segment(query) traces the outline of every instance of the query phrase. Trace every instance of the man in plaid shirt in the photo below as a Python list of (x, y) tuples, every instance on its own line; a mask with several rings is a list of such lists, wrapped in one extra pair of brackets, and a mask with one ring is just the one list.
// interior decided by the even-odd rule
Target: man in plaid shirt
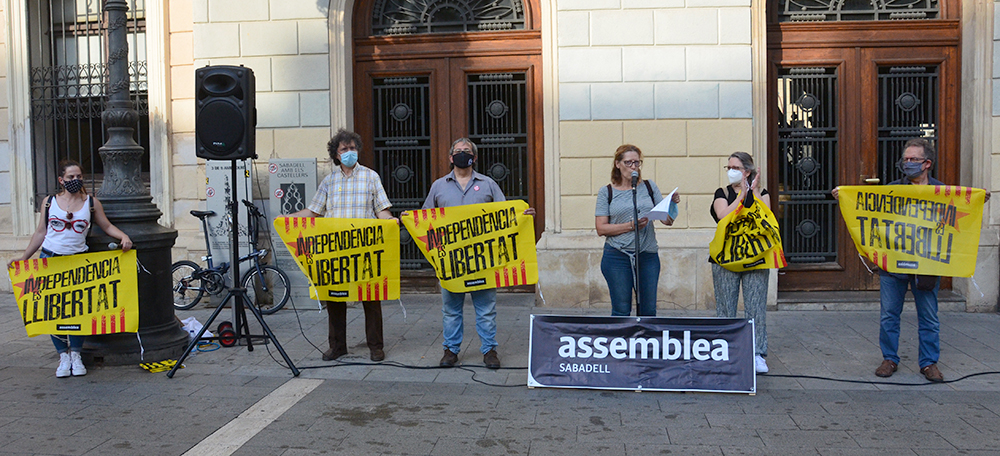
[[(362, 146), (361, 137), (356, 133), (340, 128), (327, 145), (329, 154), (335, 165), (334, 170), (321, 182), (309, 207), (288, 216), (293, 217), (325, 217), (370, 219), (377, 218), (399, 221), (389, 211), (391, 205), (383, 187), (379, 175), (373, 170), (358, 163), (358, 153)], [(324, 301), (329, 315), (329, 348), (323, 355), (323, 361), (335, 360), (348, 353), (346, 339), (346, 302)], [(367, 343), (372, 361), (382, 361), (385, 357), (384, 350), (381, 301), (363, 301)]]

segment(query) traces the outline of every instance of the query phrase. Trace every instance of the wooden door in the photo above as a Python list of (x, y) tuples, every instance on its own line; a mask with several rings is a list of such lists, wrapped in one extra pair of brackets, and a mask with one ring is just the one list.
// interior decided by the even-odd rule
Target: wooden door
[[(451, 171), (447, 153), (454, 139), (468, 137), (478, 146), (477, 171), (495, 179), (508, 199), (523, 199), (539, 212), (535, 219), (536, 236), (540, 236), (544, 223), (541, 79), (541, 39), (539, 10), (533, 1), (496, 0), (486, 4), (478, 1), (456, 0), (440, 4), (431, 13), (423, 14), (419, 2), (404, 0), (397, 2), (359, 2), (354, 14), (354, 125), (366, 144), (360, 156), (362, 163), (378, 171), (396, 213), (421, 207), (432, 182)], [(404, 270), (429, 268), (411, 240), (404, 236), (401, 255)]]
[(933, 174), (944, 182), (959, 182), (959, 73), (957, 21), (922, 22), (806, 24), (783, 24), (769, 27), (768, 73), (769, 123), (769, 186), (776, 200), (771, 200), (781, 228), (788, 266), (781, 271), (778, 290), (878, 290), (878, 279), (857, 253), (829, 190), (839, 185), (885, 184), (902, 176), (895, 166), (906, 140), (922, 136), (935, 143), (940, 153)]

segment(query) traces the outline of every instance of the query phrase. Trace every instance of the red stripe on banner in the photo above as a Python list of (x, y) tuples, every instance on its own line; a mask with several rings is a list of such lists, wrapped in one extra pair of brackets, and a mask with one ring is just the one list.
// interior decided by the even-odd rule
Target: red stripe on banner
[(367, 300), (369, 300), (370, 302), (372, 295), (371, 284), (369, 283), (367, 283)]
[(381, 300), (380, 295), (380, 289), (378, 286), (378, 284), (377, 283), (374, 289), (375, 289), (375, 296), (374, 300), (378, 301)]
[(21, 274), (20, 273), (20, 262), (14, 262), (15, 275)]
[(527, 281), (526, 276), (526, 268), (525, 263), (526, 262), (522, 261), (520, 266), (520, 270), (522, 279), (522, 283), (526, 284)]
[(91, 325), (91, 334), (97, 334), (97, 320), (96, 318), (92, 318)]
[(383, 280), (383, 295), (387, 300), (388, 298), (388, 279), (386, 276)]
[(101, 325), (100, 334), (107, 334), (106, 329), (107, 331), (107, 326), (106, 315), (102, 315), (101, 318)]
[(120, 325), (121, 331), (125, 331), (126, 326), (125, 325), (126, 314), (124, 309), (122, 309), (120, 313)]
[(363, 288), (359, 283), (358, 288), (358, 298), (359, 300), (363, 300), (364, 299), (363, 294)]
[(110, 333), (116, 333), (116, 319), (112, 316), (113, 317), (109, 318), (110, 322)]
[(309, 219), (310, 221), (310, 227), (315, 228), (316, 221), (315, 217)]
[(292, 220), (292, 224), (293, 228), (298, 228), (298, 223), (299, 219), (297, 218), (293, 218)]
[(284, 221), (284, 222), (286, 233), (290, 232), (290, 221), (288, 217), (286, 217)]
[(950, 196), (951, 193), (953, 188), (952, 186), (948, 185), (949, 186), (945, 186), (945, 191), (944, 196)]
[(505, 287), (510, 286), (509, 273), (508, 269), (504, 268), (503, 270), (504, 280)]
[(941, 186), (940, 185), (936, 185), (934, 188), (934, 191), (935, 195), (939, 195), (941, 190)]
[(48, 266), (48, 258), (43, 258), (42, 261), (42, 266), (43, 268), (47, 268)]
[(435, 220), (437, 219), (437, 212), (433, 207), (430, 211), (431, 218)]
[(971, 199), (972, 189), (971, 187), (966, 187), (966, 204), (970, 204), (971, 203)]
[(423, 209), (422, 211), (421, 209), (423, 219), (426, 221), (429, 220), (428, 210), (427, 209)]
[(443, 207), (438, 210), (440, 210), (440, 214), (443, 218), (445, 215), (445, 208)]
[(35, 271), (38, 271), (39, 269), (39, 261), (38, 259), (34, 259), (33, 262), (33, 266)]
[(495, 270), (495, 287), (499, 287), (500, 285), (500, 274), (499, 270)]
[(887, 271), (887, 264), (888, 254), (886, 253), (883, 254), (882, 263), (882, 269)]

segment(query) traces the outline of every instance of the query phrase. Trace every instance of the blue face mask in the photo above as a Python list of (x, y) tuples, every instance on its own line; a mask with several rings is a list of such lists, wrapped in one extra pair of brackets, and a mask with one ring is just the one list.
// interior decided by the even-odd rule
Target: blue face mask
[(343, 152), (340, 156), (340, 160), (342, 164), (352, 169), (357, 163), (358, 159), (358, 155), (357, 151), (351, 150)]
[(923, 166), (924, 162), (902, 162), (899, 169), (903, 172), (906, 177), (912, 179), (918, 177), (923, 171)]

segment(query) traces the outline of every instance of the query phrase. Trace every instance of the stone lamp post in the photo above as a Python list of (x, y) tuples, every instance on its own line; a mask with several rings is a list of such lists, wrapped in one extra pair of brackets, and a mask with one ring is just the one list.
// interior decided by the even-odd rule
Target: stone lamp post
[[(152, 197), (140, 178), (143, 149), (133, 138), (134, 127), (138, 121), (138, 112), (132, 108), (129, 90), (130, 80), (128, 70), (127, 15), (127, 0), (107, 0), (104, 9), (108, 14), (108, 34), (109, 100), (107, 109), (102, 113), (102, 120), (108, 131), (107, 141), (99, 150), (104, 167), (104, 180), (96, 195), (102, 203), (108, 219), (132, 239), (141, 267), (138, 274), (139, 329), (137, 334), (125, 333), (87, 337), (83, 353), (90, 362), (119, 365), (177, 359), (184, 351), (189, 339), (188, 333), (182, 329), (175, 315), (172, 300), (171, 249), (177, 236), (176, 230), (163, 227), (156, 222), (162, 213), (152, 202)], [(87, 242), (91, 251), (108, 250), (108, 243), (117, 241), (95, 226)]]

